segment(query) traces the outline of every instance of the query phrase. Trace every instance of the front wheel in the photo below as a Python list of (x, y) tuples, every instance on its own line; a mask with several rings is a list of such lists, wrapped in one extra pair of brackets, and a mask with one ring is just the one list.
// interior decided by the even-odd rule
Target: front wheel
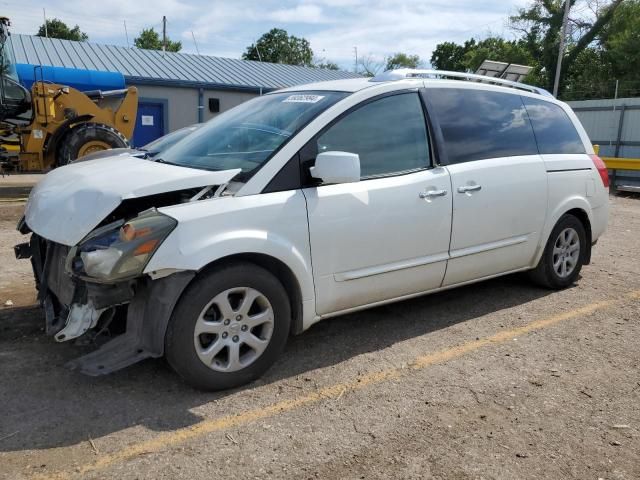
[(99, 123), (85, 122), (75, 127), (69, 132), (65, 134), (58, 148), (56, 159), (56, 166), (63, 166), (83, 156), (100, 151), (116, 148), (125, 148), (129, 147), (129, 143), (124, 135), (114, 128), (104, 124)]
[(577, 278), (581, 270), (587, 249), (585, 229), (580, 220), (571, 214), (565, 214), (558, 221), (551, 233), (542, 256), (536, 268), (529, 273), (533, 281), (544, 287), (555, 289), (565, 288), (573, 284)]
[(169, 324), (165, 341), (165, 349), (167, 360), (177, 373), (194, 387), (205, 390), (219, 390), (235, 387), (249, 382), (261, 376), (274, 362), (284, 347), (288, 336), (291, 317), (290, 304), (284, 288), (277, 278), (265, 269), (249, 263), (244, 263), (224, 267), (198, 277), (186, 291), (175, 309)]

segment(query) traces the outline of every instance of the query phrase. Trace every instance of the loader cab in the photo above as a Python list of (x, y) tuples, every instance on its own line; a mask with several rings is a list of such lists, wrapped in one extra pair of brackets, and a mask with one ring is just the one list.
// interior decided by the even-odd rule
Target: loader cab
[(18, 119), (24, 114), (31, 110), (31, 96), (29, 91), (25, 87), (21, 85), (16, 71), (14, 54), (8, 29), (9, 21), (6, 17), (0, 17), (0, 122), (5, 120)]

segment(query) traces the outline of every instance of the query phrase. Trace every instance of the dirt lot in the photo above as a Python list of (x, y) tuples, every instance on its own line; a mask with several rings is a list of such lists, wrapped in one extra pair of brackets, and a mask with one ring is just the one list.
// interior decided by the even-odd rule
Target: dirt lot
[(625, 198), (613, 197), (610, 228), (594, 250), (593, 264), (585, 268), (578, 286), (558, 293), (533, 287), (521, 276), (512, 276), (320, 323), (305, 334), (291, 340), (284, 356), (265, 378), (245, 388), (218, 394), (203, 394), (186, 387), (161, 360), (148, 361), (104, 378), (90, 378), (65, 370), (62, 365), (79, 354), (78, 346), (56, 343), (43, 335), (41, 311), (32, 306), (34, 293), (27, 262), (14, 261), (10, 248), (21, 237), (13, 228), (22, 207), (0, 203), (0, 302), (13, 299), (14, 307), (0, 307), (0, 478), (176, 479), (243, 478), (505, 478), (640, 479), (640, 196)]

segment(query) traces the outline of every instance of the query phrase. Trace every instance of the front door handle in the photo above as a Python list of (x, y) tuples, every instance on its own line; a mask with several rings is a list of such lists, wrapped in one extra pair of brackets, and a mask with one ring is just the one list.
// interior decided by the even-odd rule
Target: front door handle
[(464, 186), (457, 187), (457, 191), (460, 193), (464, 193), (481, 190), (481, 185), (468, 185)]
[(422, 199), (429, 199), (435, 197), (445, 196), (447, 194), (447, 190), (430, 190), (428, 191), (419, 193), (419, 197)]

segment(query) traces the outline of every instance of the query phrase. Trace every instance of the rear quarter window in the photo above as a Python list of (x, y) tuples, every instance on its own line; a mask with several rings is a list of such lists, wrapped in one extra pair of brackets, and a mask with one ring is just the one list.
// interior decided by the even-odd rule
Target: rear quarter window
[(516, 94), (470, 89), (446, 88), (435, 88), (427, 90), (427, 95), (441, 128), (449, 164), (492, 158), (522, 155), (537, 155), (538, 151), (530, 122), (520, 96)]
[(553, 103), (528, 97), (522, 97), (534, 130), (539, 150), (541, 154), (574, 154), (586, 153), (584, 145), (578, 133), (571, 120), (566, 113), (560, 106)]

